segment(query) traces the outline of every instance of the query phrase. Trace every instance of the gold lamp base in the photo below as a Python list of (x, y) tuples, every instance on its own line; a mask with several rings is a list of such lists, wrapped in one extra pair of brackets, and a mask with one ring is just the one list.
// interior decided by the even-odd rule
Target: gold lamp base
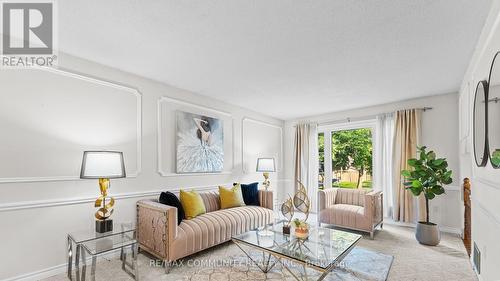
[(264, 180), (263, 184), (264, 186), (266, 191), (268, 190), (270, 185), (269, 174), (268, 172), (264, 172), (263, 174)]
[(99, 183), (101, 195), (96, 199), (94, 206), (97, 208), (99, 208), (95, 214), (96, 222), (96, 232), (101, 233), (107, 232), (113, 230), (113, 221), (109, 218), (112, 214), (114, 210), (113, 208), (115, 202), (114, 198), (108, 196), (107, 191), (110, 186), (110, 180), (105, 178), (100, 178)]

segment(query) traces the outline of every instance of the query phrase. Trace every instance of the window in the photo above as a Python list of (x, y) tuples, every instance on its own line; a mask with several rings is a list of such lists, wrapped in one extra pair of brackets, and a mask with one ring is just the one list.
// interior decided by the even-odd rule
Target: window
[(318, 151), (319, 166), (318, 177), (318, 185), (319, 189), (323, 189), (324, 187), (324, 181), (325, 177), (324, 173), (325, 169), (324, 160), (325, 162), (324, 155), (324, 133), (318, 133), (318, 146), (319, 150)]
[(353, 124), (349, 123), (340, 125), (324, 127), (319, 129), (318, 137), (319, 175), (319, 189), (332, 187), (349, 188), (372, 188), (373, 162), (373, 154), (374, 122), (359, 122)]

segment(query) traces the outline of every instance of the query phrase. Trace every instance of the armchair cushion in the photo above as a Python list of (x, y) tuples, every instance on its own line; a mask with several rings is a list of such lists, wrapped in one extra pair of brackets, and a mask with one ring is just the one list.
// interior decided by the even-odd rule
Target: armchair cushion
[(360, 206), (355, 205), (343, 204), (336, 204), (320, 212), (320, 220), (325, 223), (354, 228), (359, 229), (365, 229), (369, 227), (369, 220), (364, 216), (365, 208)]

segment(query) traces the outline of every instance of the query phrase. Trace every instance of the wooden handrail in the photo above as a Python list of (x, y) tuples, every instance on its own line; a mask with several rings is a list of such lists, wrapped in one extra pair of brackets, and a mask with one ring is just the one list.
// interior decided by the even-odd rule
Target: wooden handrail
[(463, 179), (464, 207), (464, 225), (463, 242), (469, 256), (470, 256), (471, 252), (471, 201), (470, 197), (471, 193), (471, 187), (470, 180), (469, 178), (465, 178)]

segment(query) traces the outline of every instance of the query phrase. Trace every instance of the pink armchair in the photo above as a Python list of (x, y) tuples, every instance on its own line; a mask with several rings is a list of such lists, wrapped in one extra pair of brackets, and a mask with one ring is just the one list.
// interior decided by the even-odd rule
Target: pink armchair
[(374, 231), (379, 224), (383, 228), (383, 195), (381, 191), (378, 192), (362, 189), (328, 188), (319, 191), (319, 224), (323, 223), (349, 229), (357, 230), (370, 233), (370, 238), (373, 239)]

